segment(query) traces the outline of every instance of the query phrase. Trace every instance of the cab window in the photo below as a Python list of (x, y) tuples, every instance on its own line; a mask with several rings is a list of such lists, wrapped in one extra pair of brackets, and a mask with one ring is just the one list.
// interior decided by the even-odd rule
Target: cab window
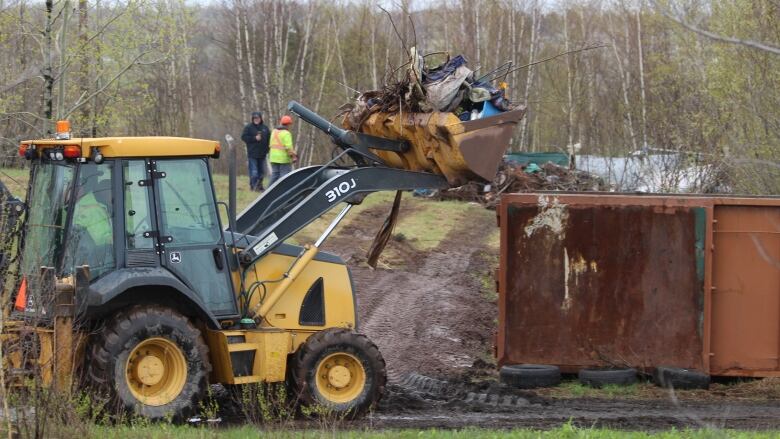
[(82, 164), (79, 169), (78, 176), (73, 192), (75, 199), (70, 233), (67, 240), (65, 272), (72, 272), (75, 266), (88, 265), (90, 270), (90, 277), (94, 279), (115, 268), (113, 226), (112, 165), (108, 162), (99, 165), (92, 163)]
[(139, 183), (147, 178), (145, 161), (141, 160), (125, 161), (123, 165), (124, 187), (124, 199), (126, 234), (126, 245), (128, 250), (135, 250), (142, 249), (149, 250), (154, 248), (154, 240), (143, 234), (154, 229), (150, 209), (149, 190)]
[(211, 183), (208, 169), (205, 159), (190, 159), (188, 160), (162, 160), (157, 163), (157, 169), (166, 173), (166, 177), (160, 180), (160, 201), (162, 222), (164, 234), (172, 236), (177, 245), (212, 244), (217, 243), (221, 237), (216, 210), (213, 199)]

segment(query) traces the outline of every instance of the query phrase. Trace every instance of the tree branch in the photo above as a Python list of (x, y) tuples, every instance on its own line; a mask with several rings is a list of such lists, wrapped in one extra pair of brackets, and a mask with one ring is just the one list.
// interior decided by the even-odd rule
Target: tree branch
[(654, 5), (664, 16), (691, 31), (707, 38), (717, 41), (744, 46), (772, 53), (776, 55), (780, 55), (780, 47), (769, 45), (761, 42), (750, 40), (744, 40), (729, 36), (720, 35), (698, 27), (669, 12), (665, 8), (658, 6), (655, 1), (651, 1)]
[(0, 94), (4, 94), (17, 86), (29, 80), (39, 76), (40, 70), (40, 65), (31, 65), (25, 70), (15, 79), (7, 83), (0, 86)]
[(136, 65), (147, 65), (159, 62), (161, 60), (157, 60), (150, 62), (139, 62), (140, 58), (149, 53), (149, 51), (145, 51), (136, 56), (135, 58), (98, 89), (86, 96), (82, 95), (72, 107), (65, 113), (64, 119), (67, 119), (72, 113), (85, 104), (92, 98), (102, 93), (131, 68)]

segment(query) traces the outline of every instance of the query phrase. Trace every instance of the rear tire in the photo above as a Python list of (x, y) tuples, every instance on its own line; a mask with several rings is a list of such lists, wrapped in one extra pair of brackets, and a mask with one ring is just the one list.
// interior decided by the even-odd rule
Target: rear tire
[(625, 386), (637, 383), (637, 370), (632, 368), (618, 369), (608, 369), (586, 368), (579, 371), (578, 376), (580, 383), (584, 385), (596, 388), (600, 388), (606, 385), (612, 385)]
[(508, 365), (501, 367), (499, 375), (501, 382), (513, 387), (523, 389), (527, 389), (543, 387), (553, 387), (559, 385), (561, 380), (561, 375), (560, 370), (557, 366), (534, 364), (522, 364), (518, 365)]
[(296, 356), (292, 373), (295, 386), (304, 405), (325, 407), (326, 412), (353, 418), (364, 413), (376, 404), (384, 394), (386, 382), (386, 373), (385, 362), (375, 344), (364, 335), (338, 328), (325, 330), (311, 336), (300, 349)]
[(195, 413), (208, 387), (208, 375), (211, 369), (207, 347), (198, 329), (185, 317), (170, 309), (156, 306), (137, 306), (114, 316), (94, 342), (87, 366), (90, 383), (109, 396), (111, 402), (119, 411), (132, 413), (156, 420), (170, 417), (178, 422)]
[(660, 366), (653, 372), (653, 380), (659, 387), (675, 389), (709, 389), (710, 377), (706, 374), (694, 370), (688, 369)]

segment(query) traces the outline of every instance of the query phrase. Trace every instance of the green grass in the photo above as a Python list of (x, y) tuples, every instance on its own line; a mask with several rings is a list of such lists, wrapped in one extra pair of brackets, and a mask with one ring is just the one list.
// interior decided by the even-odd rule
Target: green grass
[(27, 187), (27, 183), (29, 175), (29, 168), (0, 168), (0, 179), (8, 188), (12, 193), (18, 197), (24, 197)]
[(563, 397), (576, 398), (589, 397), (593, 398), (622, 399), (636, 397), (640, 396), (643, 386), (652, 386), (649, 384), (635, 384), (626, 386), (614, 385), (607, 385), (601, 388), (595, 388), (584, 385), (577, 381), (564, 381), (559, 386), (549, 389), (548, 393)]
[[(672, 430), (660, 432), (630, 432), (606, 429), (580, 428), (567, 423), (559, 428), (545, 431), (525, 429), (500, 430), (472, 428), (453, 430), (423, 429), (363, 430), (338, 430), (334, 429), (308, 430), (260, 430), (256, 427), (248, 426), (237, 428), (204, 428), (158, 424), (160, 425), (136, 427), (130, 426), (92, 428), (86, 437), (92, 437), (124, 439), (147, 438), (153, 439), (172, 438), (215, 438), (226, 439), (261, 438), (330, 438), (404, 439), (420, 438), (443, 439), (486, 439), (490, 438), (527, 439), (563, 438), (580, 439), (610, 439), (617, 438), (640, 439), (648, 438), (669, 439), (702, 439), (716, 437), (723, 437), (743, 439), (777, 438), (778, 431), (758, 432), (752, 431), (718, 430), (699, 429), (695, 430)], [(69, 437), (66, 432), (57, 432), (63, 437)]]
[(478, 216), (493, 217), (495, 214), (477, 205), (455, 201), (447, 201), (433, 202), (405, 196), (405, 202), (409, 203), (417, 209), (413, 216), (401, 216), (394, 232), (401, 233), (418, 249), (424, 251), (436, 248), (451, 231), (470, 226), (481, 227), (482, 221), (477, 224), (469, 224)]

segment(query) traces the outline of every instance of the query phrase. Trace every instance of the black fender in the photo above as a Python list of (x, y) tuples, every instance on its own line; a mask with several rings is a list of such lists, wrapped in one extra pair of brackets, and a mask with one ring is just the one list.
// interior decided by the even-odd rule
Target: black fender
[(96, 280), (81, 294), (86, 297), (77, 297), (78, 315), (89, 320), (94, 320), (126, 306), (146, 302), (167, 305), (183, 314), (199, 319), (211, 329), (219, 329), (220, 325), (217, 319), (208, 309), (197, 294), (188, 287), (169, 271), (160, 267), (136, 267), (115, 270)]

